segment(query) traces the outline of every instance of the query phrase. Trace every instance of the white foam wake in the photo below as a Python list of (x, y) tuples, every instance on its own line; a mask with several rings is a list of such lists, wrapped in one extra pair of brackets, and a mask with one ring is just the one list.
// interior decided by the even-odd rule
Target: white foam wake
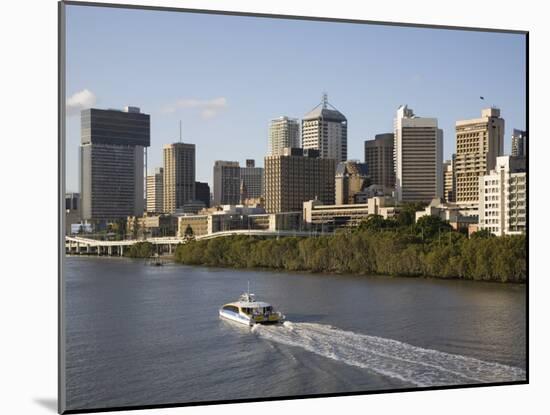
[(257, 325), (253, 327), (253, 332), (262, 338), (286, 345), (299, 347), (322, 356), (363, 368), (422, 387), (429, 386), (502, 382), (525, 380), (526, 374), (523, 369), (442, 352), (418, 347), (394, 340), (336, 329), (331, 326), (311, 323), (294, 323), (286, 321), (283, 326), (271, 326)]

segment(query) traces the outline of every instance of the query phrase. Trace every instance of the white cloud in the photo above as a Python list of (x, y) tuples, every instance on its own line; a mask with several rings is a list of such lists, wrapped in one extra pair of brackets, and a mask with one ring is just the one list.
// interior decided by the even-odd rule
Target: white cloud
[(89, 108), (95, 105), (97, 99), (94, 93), (87, 89), (85, 89), (75, 93), (71, 96), (67, 98), (66, 103), (66, 111), (67, 115), (74, 115), (80, 113), (81, 110)]
[(227, 108), (227, 100), (224, 96), (211, 99), (203, 99), (185, 98), (176, 100), (175, 102), (166, 106), (162, 110), (163, 113), (173, 113), (181, 109), (195, 109), (199, 110), (200, 116), (204, 119), (210, 119), (216, 116), (220, 112)]

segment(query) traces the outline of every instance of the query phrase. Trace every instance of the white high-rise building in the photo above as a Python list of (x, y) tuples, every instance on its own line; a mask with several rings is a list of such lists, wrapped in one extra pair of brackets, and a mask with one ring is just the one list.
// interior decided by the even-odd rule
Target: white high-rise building
[(503, 156), (497, 157), (495, 169), (490, 174), (479, 177), (479, 229), (487, 229), (492, 233), (499, 236), (524, 233), (526, 228), (526, 194), (527, 178), (525, 157)]
[(424, 118), (416, 116), (413, 111), (405, 105), (398, 108), (394, 124), (394, 162), (396, 177), (396, 200), (406, 202), (429, 202), (434, 198), (443, 196), (443, 176), (442, 169), (443, 147), (443, 131), (439, 129), (436, 118)]
[(300, 129), (298, 120), (286, 116), (282, 116), (271, 120), (269, 127), (269, 144), (268, 155), (279, 155), (283, 154), (284, 149), (289, 147), (296, 148), (301, 147), (300, 140)]
[(146, 209), (148, 213), (160, 213), (164, 212), (164, 200), (163, 193), (164, 195), (163, 182), (163, 167), (155, 168), (153, 173), (147, 176), (146, 181), (146, 200), (147, 202)]
[(321, 158), (329, 158), (334, 159), (338, 162), (342, 162), (347, 160), (347, 120), (345, 116), (334, 107), (328, 103), (328, 98), (324, 93), (322, 102), (311, 111), (304, 116), (302, 120), (302, 147), (305, 149), (314, 149), (318, 150)]

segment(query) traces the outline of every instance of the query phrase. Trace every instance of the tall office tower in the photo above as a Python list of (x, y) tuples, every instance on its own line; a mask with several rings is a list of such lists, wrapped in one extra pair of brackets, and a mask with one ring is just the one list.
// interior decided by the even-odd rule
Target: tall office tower
[(365, 140), (365, 162), (368, 168), (371, 183), (386, 188), (395, 188), (394, 153), (394, 133), (386, 133), (384, 134), (377, 134), (374, 140)]
[(443, 176), (444, 190), (443, 197), (446, 202), (455, 202), (456, 185), (454, 172), (455, 154), (453, 154), (452, 160), (447, 160), (443, 162)]
[(190, 144), (178, 142), (176, 143), (168, 144), (163, 147), (164, 172), (163, 179), (163, 185), (164, 193), (163, 197), (164, 203), (164, 212), (169, 213), (175, 213), (177, 209), (182, 208), (188, 202), (194, 200), (195, 196), (195, 144)]
[(144, 151), (150, 144), (150, 115), (142, 113), (138, 107), (126, 107), (124, 111), (118, 110), (88, 109), (81, 112), (80, 180), (81, 198), (81, 211), (83, 220), (105, 221), (132, 216), (142, 216), (144, 211), (144, 155)]
[(236, 205), (240, 203), (240, 167), (237, 161), (219, 161), (215, 161), (213, 172), (213, 178), (214, 194), (213, 201), (214, 205)]
[(527, 138), (526, 131), (515, 129), (513, 129), (512, 139), (512, 143), (511, 156), (527, 156)]
[(259, 198), (263, 196), (263, 188), (264, 168), (259, 167), (255, 167), (255, 161), (249, 158), (246, 162), (246, 167), (242, 167), (240, 170), (240, 179), (244, 184), (246, 188), (247, 192), (247, 198)]
[(208, 209), (210, 206), (210, 188), (208, 184), (209, 183), (201, 182), (195, 182), (195, 199), (203, 202)]
[(396, 180), (395, 187), (396, 199), (401, 202), (429, 202), (436, 197), (442, 197), (443, 191), (442, 157), (443, 151), (443, 132), (438, 128), (437, 118), (424, 118), (416, 116), (413, 111), (405, 105), (398, 108), (396, 117), (394, 121), (394, 160)]
[(526, 188), (527, 184), (526, 161), (524, 156), (502, 156), (497, 158), (495, 168), (488, 174), (479, 177), (479, 224), (481, 229), (486, 229), (498, 236), (524, 233), (526, 229), (526, 213), (527, 205)]
[(146, 209), (148, 213), (160, 213), (164, 212), (163, 207), (164, 200), (163, 199), (164, 190), (163, 187), (163, 167), (158, 167), (160, 168), (155, 168), (153, 174), (147, 175), (146, 184), (147, 204)]
[(273, 213), (297, 211), (302, 211), (304, 201), (317, 199), (326, 204), (334, 204), (335, 190), (335, 159), (320, 158), (318, 150), (295, 148), (286, 148), (282, 155), (272, 156), (266, 156), (264, 160), (265, 170), (265, 187), (266, 209), (268, 213)]
[(302, 147), (305, 149), (318, 149), (321, 158), (330, 158), (340, 162), (347, 160), (347, 120), (345, 116), (334, 107), (328, 103), (328, 99), (325, 93), (321, 103), (303, 117), (302, 122)]
[(456, 191), (456, 202), (461, 206), (466, 208), (477, 209), (479, 197), (479, 177), (489, 173), (495, 166), (497, 157), (503, 155), (504, 128), (505, 122), (500, 116), (500, 110), (495, 108), (490, 108), (481, 110), (481, 118), (460, 121), (456, 121), (456, 161), (455, 165)]
[(283, 153), (284, 148), (291, 147), (300, 147), (300, 129), (298, 120), (286, 116), (282, 116), (271, 120), (269, 126), (269, 146), (268, 155), (279, 155)]
[(347, 162), (342, 162), (337, 165), (335, 175), (335, 203), (338, 205), (351, 204), (355, 204), (355, 195), (366, 187), (370, 185), (370, 181), (367, 169), (367, 164), (354, 161), (345, 161)]

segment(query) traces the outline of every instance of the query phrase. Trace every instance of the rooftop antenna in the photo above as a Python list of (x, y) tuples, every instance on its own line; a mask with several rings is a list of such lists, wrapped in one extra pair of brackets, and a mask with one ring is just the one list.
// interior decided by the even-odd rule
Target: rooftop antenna
[(182, 140), (182, 122), (180, 119), (179, 124), (179, 141), (181, 144)]
[(322, 104), (324, 109), (326, 109), (328, 104), (328, 94), (325, 92), (323, 92), (322, 99)]

